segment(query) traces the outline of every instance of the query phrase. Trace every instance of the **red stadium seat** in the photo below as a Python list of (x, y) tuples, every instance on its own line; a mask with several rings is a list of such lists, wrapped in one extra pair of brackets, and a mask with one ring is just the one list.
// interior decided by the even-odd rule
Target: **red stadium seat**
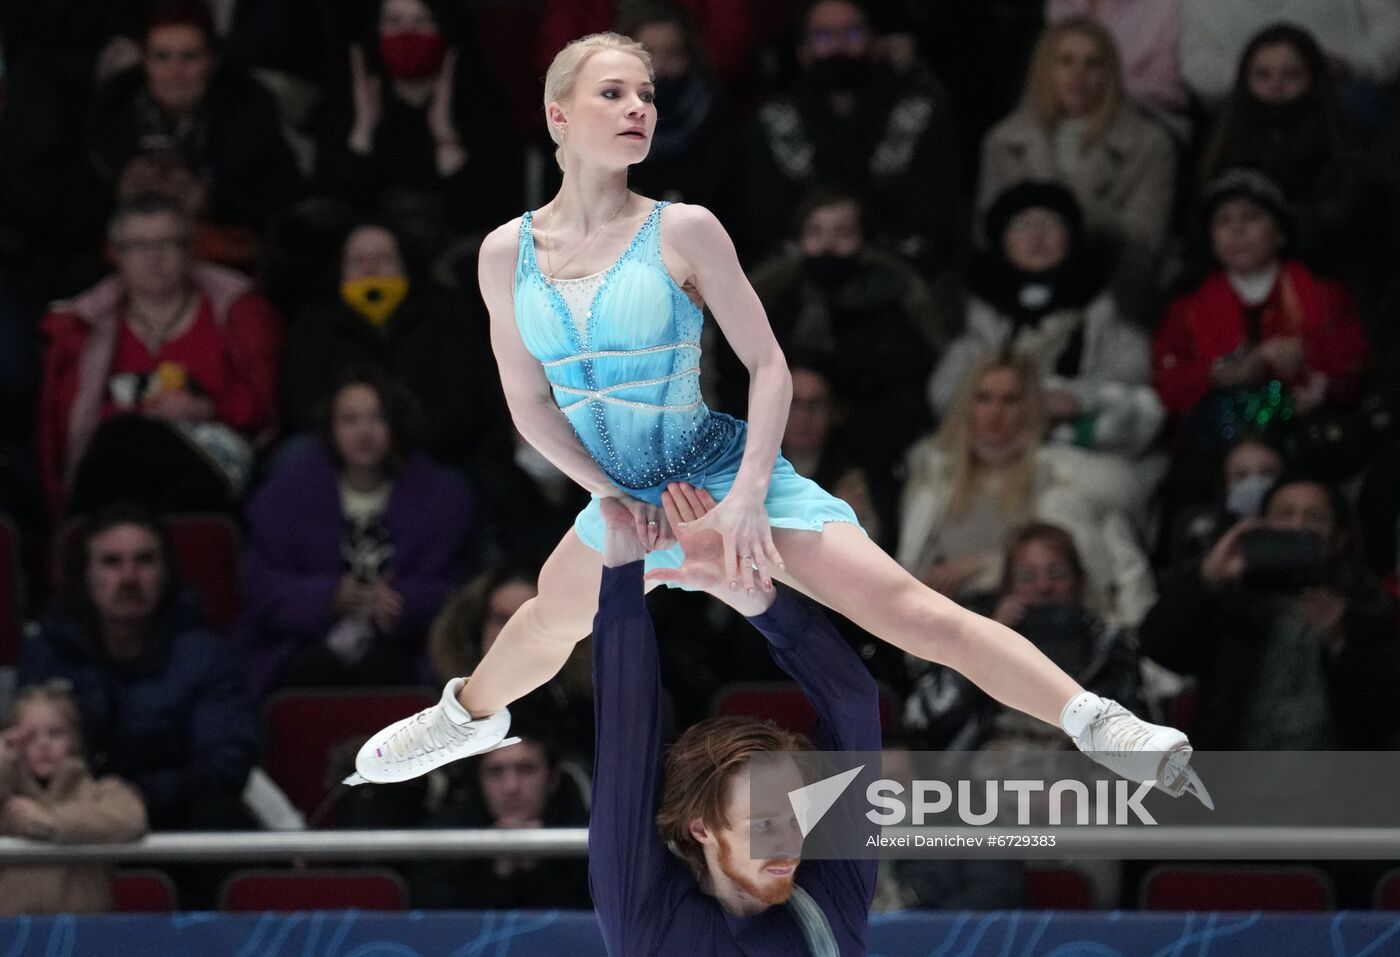
[[(170, 538), (174, 565), (182, 581), (200, 594), (205, 621), (215, 631), (228, 633), (239, 612), (239, 560), (242, 539), (236, 526), (228, 517), (212, 514), (179, 514), (164, 517)], [(54, 585), (60, 593), (67, 587), (65, 561), (83, 520), (76, 517), (65, 521), (56, 534), (55, 545)]]
[(21, 594), (21, 567), (20, 544), (18, 532), (12, 522), (5, 516), (0, 516), (0, 667), (13, 666), (17, 661), (19, 649), (22, 599)]
[(183, 581), (201, 592), (205, 620), (213, 630), (226, 633), (230, 630), (240, 610), (240, 580), (239, 565), (241, 538), (238, 528), (229, 518), (218, 515), (174, 515), (167, 519), (175, 565)]
[(1321, 911), (1334, 909), (1335, 896), (1331, 881), (1320, 869), (1309, 866), (1164, 865), (1153, 869), (1146, 877), (1141, 892), (1141, 908), (1145, 910), (1280, 911)]
[(287, 690), (273, 695), (264, 706), (262, 767), (304, 814), (311, 817), (327, 795), (328, 752), (349, 738), (366, 737), (380, 728), (435, 703), (437, 695), (418, 688), (369, 688), (338, 690)]
[(1093, 883), (1085, 872), (1072, 866), (1049, 865), (1041, 866), (1031, 862), (1027, 869), (1027, 907), (1034, 909), (1069, 910), (1090, 910), (1095, 908)]
[(321, 869), (286, 871), (245, 870), (236, 872), (225, 881), (219, 896), (219, 910), (235, 912), (285, 912), (309, 910), (352, 909), (380, 911), (400, 911), (407, 907), (408, 893), (403, 879), (395, 872), (382, 868), (357, 868), (343, 870)]
[[(711, 716), (718, 717), (744, 715), (771, 720), (783, 728), (804, 734), (810, 733), (816, 724), (817, 716), (815, 709), (798, 686), (791, 682), (739, 682), (722, 686), (716, 693), (711, 706)], [(880, 716), (882, 731), (889, 732), (898, 727), (898, 705), (894, 695), (885, 688), (880, 687)]]
[(1377, 886), (1375, 897), (1375, 906), (1376, 910), (1400, 911), (1400, 868), (1389, 872), (1381, 878)]
[(176, 910), (176, 889), (170, 877), (161, 871), (152, 869), (127, 869), (116, 871), (112, 878), (113, 910), (120, 913), (168, 913)]

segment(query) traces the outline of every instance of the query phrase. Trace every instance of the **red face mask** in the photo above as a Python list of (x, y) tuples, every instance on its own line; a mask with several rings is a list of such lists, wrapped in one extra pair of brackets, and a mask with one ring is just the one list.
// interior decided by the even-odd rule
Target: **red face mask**
[(394, 78), (404, 80), (420, 80), (434, 75), (442, 65), (446, 48), (445, 38), (439, 33), (420, 31), (405, 31), (380, 36), (380, 57), (388, 73)]

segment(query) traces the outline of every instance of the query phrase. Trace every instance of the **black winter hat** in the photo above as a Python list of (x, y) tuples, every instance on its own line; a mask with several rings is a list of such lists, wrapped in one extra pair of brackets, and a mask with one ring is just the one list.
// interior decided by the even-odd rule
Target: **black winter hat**
[(1024, 180), (1011, 186), (998, 195), (985, 214), (983, 224), (987, 245), (993, 249), (1000, 249), (1002, 239), (1011, 220), (1023, 211), (1034, 208), (1045, 208), (1059, 215), (1070, 235), (1072, 245), (1077, 245), (1083, 230), (1083, 215), (1077, 200), (1067, 188), (1054, 181)]
[(1281, 228), (1288, 230), (1290, 218), (1287, 200), (1281, 188), (1269, 177), (1259, 170), (1243, 167), (1235, 167), (1226, 170), (1207, 185), (1202, 198), (1203, 223), (1208, 230), (1214, 214), (1222, 204), (1233, 199), (1247, 199), (1264, 209), (1277, 220)]

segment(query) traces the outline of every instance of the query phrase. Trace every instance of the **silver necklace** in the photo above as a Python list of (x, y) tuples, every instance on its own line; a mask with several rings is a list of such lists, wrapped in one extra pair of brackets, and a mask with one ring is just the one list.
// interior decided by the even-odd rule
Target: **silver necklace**
[(625, 194), (623, 200), (611, 216), (591, 235), (586, 238), (575, 250), (557, 269), (552, 266), (552, 243), (545, 242), (545, 255), (548, 268), (545, 273), (544, 277), (547, 284), (551, 285), (555, 283), (558, 272), (563, 270), (585, 248), (618, 216), (630, 197), (630, 194)]

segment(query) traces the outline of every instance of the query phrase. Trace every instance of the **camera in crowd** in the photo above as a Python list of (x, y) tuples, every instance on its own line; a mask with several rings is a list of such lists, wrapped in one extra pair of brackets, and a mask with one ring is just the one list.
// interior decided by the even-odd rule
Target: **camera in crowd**
[(1244, 580), (1248, 585), (1265, 588), (1286, 589), (1297, 589), (1320, 583), (1326, 560), (1325, 540), (1317, 532), (1300, 529), (1256, 528), (1244, 532), (1240, 538), (1240, 546), (1245, 563)]

